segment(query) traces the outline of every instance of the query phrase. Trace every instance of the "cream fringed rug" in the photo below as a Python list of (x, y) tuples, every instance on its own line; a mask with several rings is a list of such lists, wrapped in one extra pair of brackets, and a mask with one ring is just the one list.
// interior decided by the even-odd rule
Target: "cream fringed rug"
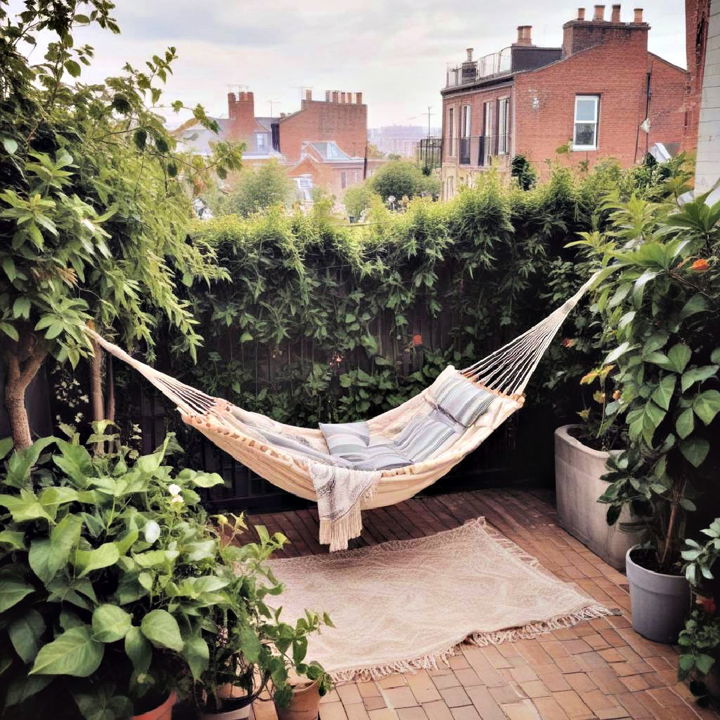
[(286, 587), (280, 598), (286, 622), (303, 616), (305, 608), (328, 613), (335, 626), (309, 638), (308, 660), (318, 660), (336, 681), (377, 678), (393, 672), (438, 667), (465, 640), (484, 646), (528, 637), (613, 613), (541, 568), (533, 557), (486, 525), (482, 517), (460, 527), (420, 539), (395, 541), (351, 551), (271, 561), (272, 569)]

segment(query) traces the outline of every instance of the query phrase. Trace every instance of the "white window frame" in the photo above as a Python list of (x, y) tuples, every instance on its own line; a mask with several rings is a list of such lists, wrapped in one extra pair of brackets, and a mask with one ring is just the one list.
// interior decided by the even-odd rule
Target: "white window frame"
[(455, 106), (451, 106), (447, 108), (448, 128), (447, 136), (449, 145), (448, 152), (448, 157), (455, 157), (456, 153), (455, 130), (456, 123), (455, 112)]
[(462, 106), (461, 122), (462, 126), (461, 131), (461, 137), (466, 139), (471, 137), (472, 123), (472, 110), (471, 105), (467, 104)]
[[(600, 95), (594, 94), (575, 95), (574, 111), (573, 138), (572, 148), (576, 151), (584, 151), (597, 150), (599, 146), (599, 113)], [(575, 142), (578, 123), (583, 125), (594, 124), (594, 144), (588, 145), (580, 145)], [(595, 103), (595, 115), (594, 120), (590, 121), (586, 120), (578, 120), (577, 116), (578, 104), (578, 100), (593, 100)]]
[(508, 95), (498, 98), (497, 156), (501, 156), (508, 155), (510, 151), (510, 99)]
[(255, 133), (256, 137), (256, 146), (259, 151), (268, 149), (267, 134), (262, 132)]

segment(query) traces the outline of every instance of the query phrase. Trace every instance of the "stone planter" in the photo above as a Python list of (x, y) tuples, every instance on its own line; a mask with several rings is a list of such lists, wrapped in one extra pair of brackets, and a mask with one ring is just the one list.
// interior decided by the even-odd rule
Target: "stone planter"
[(690, 608), (691, 593), (689, 584), (684, 576), (672, 575), (655, 572), (644, 567), (635, 562), (632, 556), (634, 548), (630, 548), (627, 553), (626, 564), (627, 575), (630, 588), (632, 623), (633, 629), (641, 635), (653, 641), (670, 644), (676, 642)]
[[(627, 533), (620, 530), (619, 523), (609, 527), (606, 520), (607, 506), (596, 501), (607, 489), (607, 483), (600, 478), (607, 472), (606, 465), (610, 453), (593, 449), (583, 444), (567, 432), (574, 425), (567, 425), (555, 429), (555, 470), (557, 511), (559, 524), (567, 531), (609, 564), (617, 569), (624, 569), (627, 550), (640, 541), (639, 532)], [(618, 522), (630, 522), (629, 512), (624, 509)]]

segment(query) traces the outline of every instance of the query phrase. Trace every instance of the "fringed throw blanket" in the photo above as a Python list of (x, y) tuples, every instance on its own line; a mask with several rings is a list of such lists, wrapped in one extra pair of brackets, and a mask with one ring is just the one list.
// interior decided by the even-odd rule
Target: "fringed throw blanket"
[(312, 481), (317, 495), (318, 511), (320, 521), (319, 540), (321, 544), (329, 544), (330, 551), (347, 550), (349, 540), (359, 536), (362, 531), (361, 504), (365, 500), (369, 501), (372, 497), (375, 484), (382, 474), (378, 471), (367, 471), (316, 463), (309, 463)]

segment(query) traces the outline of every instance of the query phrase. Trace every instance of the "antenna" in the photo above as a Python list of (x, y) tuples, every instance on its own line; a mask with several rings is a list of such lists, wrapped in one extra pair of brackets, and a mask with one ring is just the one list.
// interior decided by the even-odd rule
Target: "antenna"
[(270, 106), (270, 117), (273, 117), (273, 106), (281, 104), (281, 101), (277, 100), (269, 100), (268, 103)]
[(432, 110), (432, 106), (427, 106), (427, 112), (422, 114), (427, 115), (428, 125), (428, 133), (427, 135), (429, 139), (431, 135), (431, 117), (435, 114), (431, 112)]

